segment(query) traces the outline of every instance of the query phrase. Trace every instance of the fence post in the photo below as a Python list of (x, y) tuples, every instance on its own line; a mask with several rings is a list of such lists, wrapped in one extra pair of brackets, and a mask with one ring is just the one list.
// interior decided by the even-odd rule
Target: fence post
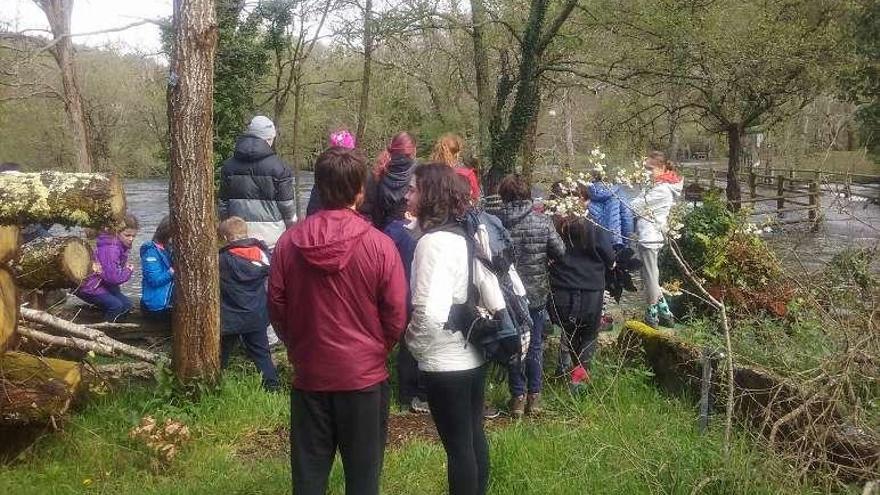
[(710, 174), (710, 189), (713, 190), (715, 189), (716, 179), (716, 172), (714, 168), (710, 168), (709, 170)]
[(777, 184), (777, 209), (778, 211), (777, 216), (781, 219), (785, 214), (778, 212), (784, 208), (785, 202), (784, 196), (785, 190), (784, 191), (785, 175), (779, 174), (776, 179)]
[(812, 181), (809, 186), (809, 204), (811, 208), (808, 211), (808, 218), (811, 226), (810, 228), (812, 232), (818, 232), (818, 224), (820, 200), (820, 189), (818, 181)]
[(748, 184), (751, 198), (754, 199), (756, 196), (757, 181), (757, 177), (756, 173), (752, 170), (749, 171)]
[(793, 168), (789, 168), (788, 172), (789, 178), (793, 180), (795, 177), (795, 171)]
[(851, 198), (852, 192), (851, 187), (852, 179), (850, 171), (847, 171), (845, 177), (844, 188), (845, 196), (847, 199)]

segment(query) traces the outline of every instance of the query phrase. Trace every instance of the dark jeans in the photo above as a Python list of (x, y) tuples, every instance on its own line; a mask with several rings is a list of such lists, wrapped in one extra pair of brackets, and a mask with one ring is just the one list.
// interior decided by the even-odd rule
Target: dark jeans
[(431, 415), (447, 454), (447, 475), (450, 495), (485, 495), (488, 486), (489, 466), (488, 445), (484, 429), (484, 398), (486, 374), (486, 365), (470, 370), (446, 372), (424, 372)]
[(237, 343), (241, 342), (246, 354), (257, 367), (262, 375), (262, 383), (264, 388), (268, 390), (278, 389), (279, 385), (276, 369), (271, 359), (266, 331), (257, 331), (240, 334), (231, 334), (221, 335), (221, 365), (224, 369), (228, 364), (229, 358)]
[(77, 293), (76, 295), (82, 300), (98, 308), (103, 311), (105, 320), (109, 322), (115, 322), (119, 317), (128, 313), (132, 309), (132, 304), (129, 298), (121, 293), (119, 286), (106, 286), (108, 293), (97, 295), (83, 294)]
[(401, 341), (398, 350), (397, 358), (398, 386), (398, 400), (401, 405), (408, 406), (413, 397), (417, 397), (422, 401), (426, 400), (427, 396), (424, 381), (422, 374), (418, 368), (418, 363), (412, 355), (403, 341)]
[(360, 391), (330, 392), (311, 392), (294, 389), (291, 394), (291, 460), (294, 495), (325, 495), (329, 476), (337, 448), (341, 455), (345, 479), (345, 494), (350, 495), (378, 495), (388, 423), (390, 387), (386, 381)]
[(601, 321), (604, 290), (554, 290), (551, 304), (549, 305), (551, 321), (562, 327), (563, 331), (561, 338), (565, 340), (574, 365), (582, 365), (588, 369), (593, 355), (597, 346), (598, 331)]
[(508, 371), (508, 378), (511, 395), (515, 397), (522, 395), (527, 392), (531, 394), (540, 392), (542, 387), (543, 339), (543, 334), (546, 321), (546, 314), (543, 307), (530, 308), (529, 312), (534, 324), (531, 334), (529, 347), (524, 361), (510, 365)]

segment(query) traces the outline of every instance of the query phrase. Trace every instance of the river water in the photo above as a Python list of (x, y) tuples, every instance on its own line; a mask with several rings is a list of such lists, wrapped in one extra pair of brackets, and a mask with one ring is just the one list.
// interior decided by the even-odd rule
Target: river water
[[(866, 201), (841, 198), (830, 190), (822, 198), (824, 220), (818, 233), (809, 232), (805, 225), (795, 225), (776, 228), (772, 233), (764, 234), (767, 240), (787, 266), (793, 269), (805, 268), (809, 271), (818, 268), (836, 253), (848, 246), (877, 246), (880, 239), (880, 206)], [(150, 240), (159, 222), (168, 212), (168, 179), (150, 179), (146, 180), (128, 180), (124, 183), (128, 208), (139, 219), (140, 228), (130, 255), (130, 261), (136, 269), (131, 281), (123, 286), (123, 291), (134, 298), (139, 297), (141, 285), (139, 249), (142, 244)], [(304, 213), (313, 181), (313, 174), (303, 171), (300, 178), (299, 196), (302, 211)], [(55, 226), (53, 234), (64, 234), (66, 229)], [(77, 229), (71, 229), (73, 234), (81, 234)], [(755, 221), (762, 221), (760, 216)]]

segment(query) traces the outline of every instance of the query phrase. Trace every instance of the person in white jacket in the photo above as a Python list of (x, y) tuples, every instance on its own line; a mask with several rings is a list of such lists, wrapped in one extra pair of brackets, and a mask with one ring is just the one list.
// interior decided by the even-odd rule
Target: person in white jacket
[(631, 206), (635, 220), (635, 230), (638, 237), (638, 251), (642, 262), (641, 275), (645, 292), (647, 307), (645, 315), (645, 323), (655, 328), (660, 325), (669, 326), (674, 325), (674, 318), (662, 293), (659, 280), (658, 255), (665, 242), (669, 213), (682, 192), (683, 180), (676, 172), (672, 163), (667, 160), (664, 152), (652, 151), (644, 164), (651, 176), (651, 183), (640, 192), (631, 202)]
[[(478, 305), (490, 314), (505, 308), (504, 299), (494, 274), (478, 261), (470, 258), (464, 232), (455, 230), (455, 226), (469, 208), (470, 192), (468, 184), (460, 178), (452, 168), (440, 163), (429, 163), (418, 167), (407, 195), (408, 208), (415, 212), (421, 235), (416, 248), (412, 267), (411, 284), (413, 314), (405, 335), (407, 345), (424, 375), (430, 411), (447, 454), (447, 474), (450, 495), (483, 495), (487, 490), (489, 469), (488, 447), (483, 424), (483, 415), (486, 368), (480, 348), (467, 342), (464, 329), (451, 328), (450, 313), (454, 305), (467, 303), (468, 295), (470, 262), (475, 285), (479, 294)], [(478, 240), (476, 247), (486, 254), (487, 246)]]

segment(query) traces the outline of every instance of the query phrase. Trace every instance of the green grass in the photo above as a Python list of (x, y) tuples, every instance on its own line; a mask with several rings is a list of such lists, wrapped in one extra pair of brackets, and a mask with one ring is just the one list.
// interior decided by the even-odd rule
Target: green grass
[[(697, 433), (695, 408), (688, 402), (663, 395), (652, 385), (650, 373), (641, 368), (620, 368), (607, 357), (594, 366), (594, 381), (586, 397), (574, 398), (561, 386), (551, 384), (545, 392), (548, 412), (543, 418), (498, 426), (491, 430), (491, 494), (588, 494), (692, 493), (699, 486), (698, 493), (826, 493), (825, 488), (798, 479), (777, 456), (762, 450), (743, 436), (738, 436), (729, 461), (722, 454), (720, 425), (717, 421), (707, 435)], [(252, 448), (246, 457), (238, 454), (257, 430), (284, 428), (288, 422), (287, 394), (270, 395), (260, 391), (258, 377), (240, 368), (226, 375), (220, 390), (196, 403), (167, 403), (154, 387), (134, 386), (92, 400), (58, 432), (44, 437), (11, 466), (0, 467), (0, 493), (29, 494), (103, 493), (108, 494), (274, 494), (290, 492), (288, 459), (282, 443), (274, 448)], [(414, 441), (387, 451), (383, 479), (383, 494), (439, 494), (445, 491), (445, 457), (441, 445), (426, 441)], [(179, 419), (191, 427), (194, 437), (168, 467), (157, 469), (148, 450), (126, 435), (144, 414)], [(331, 493), (343, 494), (341, 469), (337, 461), (331, 476)], [(490, 394), (498, 401), (504, 400), (503, 385), (495, 384)]]

